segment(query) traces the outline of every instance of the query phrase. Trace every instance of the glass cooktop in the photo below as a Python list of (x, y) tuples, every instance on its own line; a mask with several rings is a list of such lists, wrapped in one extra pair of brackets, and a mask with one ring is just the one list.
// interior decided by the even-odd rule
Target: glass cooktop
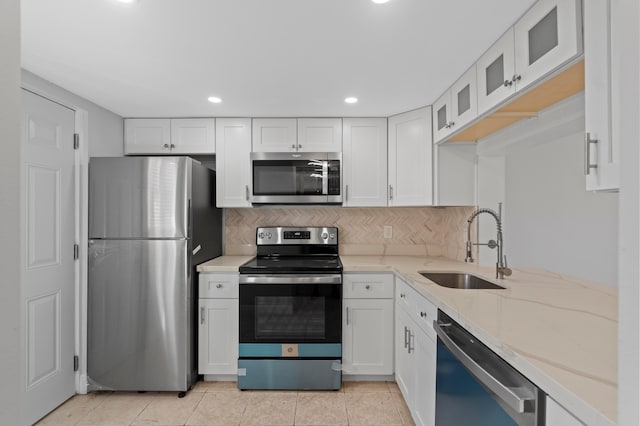
[(239, 267), (239, 272), (243, 274), (252, 273), (272, 273), (276, 274), (299, 273), (341, 273), (343, 268), (342, 264), (338, 256), (319, 256), (275, 256), (255, 257)]

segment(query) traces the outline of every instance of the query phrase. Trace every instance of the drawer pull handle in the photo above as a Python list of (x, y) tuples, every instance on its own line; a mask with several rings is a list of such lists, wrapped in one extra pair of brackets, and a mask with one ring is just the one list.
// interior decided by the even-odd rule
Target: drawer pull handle
[(216, 288), (220, 289), (221, 288), (224, 286), (220, 283), (218, 283), (217, 285), (216, 283)]
[(406, 349), (408, 346), (408, 335), (409, 331), (408, 327), (404, 326), (404, 348)]
[(367, 284), (365, 287), (366, 290), (369, 290), (370, 289), (370, 285)]
[(426, 318), (427, 316), (428, 315), (424, 312), (420, 312), (420, 316), (423, 318)]
[(205, 322), (205, 309), (206, 308), (202, 307), (200, 309), (200, 324), (204, 324)]
[(404, 293), (400, 293), (400, 298), (405, 298), (405, 294)]

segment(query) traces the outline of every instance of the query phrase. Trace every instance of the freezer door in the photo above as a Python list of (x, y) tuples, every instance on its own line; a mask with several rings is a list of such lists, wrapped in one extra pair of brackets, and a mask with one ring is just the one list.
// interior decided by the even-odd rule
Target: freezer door
[(188, 225), (190, 194), (191, 159), (184, 157), (123, 157), (119, 158), (92, 158), (89, 167), (89, 238), (185, 238), (188, 234)]
[(89, 247), (88, 306), (88, 373), (91, 390), (154, 391), (186, 391), (194, 380), (193, 296), (187, 264), (187, 240), (92, 240)]

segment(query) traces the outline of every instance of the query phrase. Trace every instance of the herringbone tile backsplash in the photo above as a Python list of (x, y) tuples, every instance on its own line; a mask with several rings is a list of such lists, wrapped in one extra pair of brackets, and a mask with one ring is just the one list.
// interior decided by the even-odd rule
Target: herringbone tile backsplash
[[(227, 209), (225, 219), (225, 255), (255, 255), (256, 228), (260, 226), (335, 226), (339, 228), (340, 255), (404, 255), (441, 256), (464, 261), (467, 224), (466, 220), (473, 211), (473, 207), (458, 207), (436, 208), (430, 207), (374, 208), (307, 207), (275, 208), (264, 207), (249, 209)], [(384, 226), (392, 226), (392, 238), (387, 239), (383, 237)]]

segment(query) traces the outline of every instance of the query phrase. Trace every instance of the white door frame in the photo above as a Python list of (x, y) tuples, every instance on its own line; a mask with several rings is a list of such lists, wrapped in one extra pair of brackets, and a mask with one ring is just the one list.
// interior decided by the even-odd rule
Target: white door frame
[(72, 110), (75, 114), (75, 131), (79, 136), (80, 143), (79, 148), (75, 150), (74, 169), (74, 196), (75, 200), (74, 215), (75, 241), (79, 246), (79, 259), (74, 264), (75, 271), (74, 286), (74, 318), (75, 329), (74, 334), (74, 353), (79, 357), (79, 367), (75, 374), (76, 394), (87, 394), (87, 288), (87, 269), (88, 265), (87, 252), (88, 230), (88, 167), (89, 161), (88, 115), (87, 111), (40, 89), (23, 82), (21, 88)]

